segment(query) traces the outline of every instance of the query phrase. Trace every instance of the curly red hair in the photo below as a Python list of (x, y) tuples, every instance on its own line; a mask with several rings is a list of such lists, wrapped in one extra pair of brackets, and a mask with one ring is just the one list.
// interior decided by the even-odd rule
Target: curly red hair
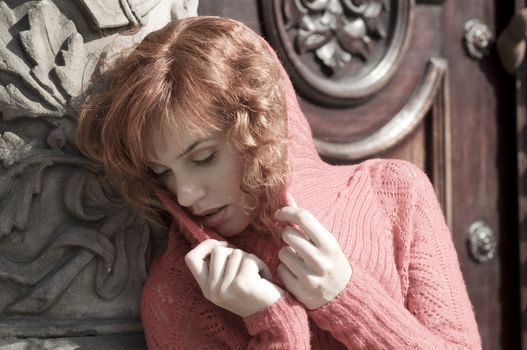
[(273, 215), (284, 197), (287, 175), (286, 152), (286, 108), (283, 79), (278, 61), (263, 39), (243, 24), (232, 19), (208, 16), (200, 16), (173, 21), (161, 29), (151, 33), (128, 54), (116, 61), (105, 75), (109, 86), (103, 93), (90, 95), (80, 113), (77, 130), (77, 143), (81, 151), (89, 157), (102, 163), (106, 172), (118, 187), (124, 197), (147, 219), (160, 224), (162, 207), (154, 193), (164, 187), (155, 178), (146, 161), (153, 152), (153, 138), (158, 130), (188, 128), (205, 132), (215, 130), (226, 132), (229, 146), (243, 162), (242, 190), (254, 197), (259, 214), (252, 226), (264, 230), (273, 230), (277, 228)]

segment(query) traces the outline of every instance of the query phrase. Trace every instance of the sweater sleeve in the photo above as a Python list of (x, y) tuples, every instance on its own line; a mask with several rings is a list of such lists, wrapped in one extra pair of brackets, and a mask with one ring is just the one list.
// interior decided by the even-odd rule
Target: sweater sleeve
[(249, 344), (249, 349), (310, 349), (310, 334), (307, 313), (302, 305), (287, 292), (278, 301), (266, 308), (259, 311), (255, 314), (244, 319), (245, 324), (252, 338)]
[(408, 207), (406, 232), (401, 233), (406, 241), (408, 260), (407, 268), (399, 272), (401, 281), (407, 281), (408, 285), (404, 304), (398, 302), (389, 296), (379, 281), (370, 276), (366, 270), (351, 263), (353, 271), (351, 279), (346, 287), (334, 300), (320, 308), (308, 313), (318, 326), (330, 332), (350, 349), (481, 349), (481, 343), (471, 304), (466, 291), (452, 239), (433, 189), (426, 175), (418, 167), (406, 162), (395, 162), (391, 164), (392, 173), (384, 174), (384, 184), (387, 177), (400, 177), (391, 182), (402, 182), (406, 193), (399, 197), (411, 203), (396, 203)]

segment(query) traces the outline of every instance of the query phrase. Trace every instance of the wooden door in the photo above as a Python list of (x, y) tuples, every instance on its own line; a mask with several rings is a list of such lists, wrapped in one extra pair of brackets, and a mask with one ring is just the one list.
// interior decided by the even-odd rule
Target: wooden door
[[(522, 344), (524, 349), (527, 348), (527, 65), (523, 57), (523, 63), (516, 72), (515, 77), (516, 95), (516, 120), (517, 144), (518, 204), (518, 216), (520, 259), (520, 291), (521, 305), (520, 305), (522, 329)], [(523, 0), (515, 0), (515, 13), (519, 14), (523, 10), (527, 7), (527, 1)], [(527, 37), (519, 38), (525, 44)], [(511, 54), (510, 50), (507, 54)]]
[(302, 99), (301, 106), (311, 124), (318, 149), (326, 161), (333, 163), (353, 163), (372, 157), (399, 158), (411, 161), (426, 171), (432, 179), (452, 233), (476, 316), (485, 349), (512, 349), (520, 346), (518, 229), (516, 223), (516, 190), (514, 100), (513, 80), (502, 71), (494, 48), (492, 36), (501, 31), (512, 14), (514, 4), (496, 0), (429, 0), (425, 1), (365, 0), (209, 0), (201, 0), (198, 13), (226, 16), (241, 20), (265, 36), (279, 53)]

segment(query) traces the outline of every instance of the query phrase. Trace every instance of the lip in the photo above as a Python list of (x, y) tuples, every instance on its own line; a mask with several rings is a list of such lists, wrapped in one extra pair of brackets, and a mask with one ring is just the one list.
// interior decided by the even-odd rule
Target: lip
[(219, 206), (221, 207), (216, 207), (206, 210), (205, 210), (201, 212), (195, 212), (197, 213), (192, 212), (192, 215), (199, 217), (209, 215), (209, 214), (219, 210), (220, 209), (224, 207), (225, 206)]
[(225, 220), (226, 214), (227, 205), (220, 207), (205, 211), (195, 215), (200, 222), (204, 225), (211, 228), (218, 226)]

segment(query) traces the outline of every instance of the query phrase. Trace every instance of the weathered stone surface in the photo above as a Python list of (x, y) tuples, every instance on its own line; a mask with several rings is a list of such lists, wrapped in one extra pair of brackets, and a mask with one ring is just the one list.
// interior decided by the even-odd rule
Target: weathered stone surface
[(89, 337), (78, 337), (62, 338), (44, 339), (32, 338), (24, 339), (12, 338), (0, 339), (0, 349), (5, 350), (91, 350), (100, 350), (104, 349), (119, 350), (141, 350), (147, 347), (141, 334), (131, 334), (129, 335), (101, 336)]
[(139, 299), (149, 263), (149, 243), (152, 233), (151, 227), (134, 213), (106, 181), (100, 167), (83, 157), (76, 148), (74, 137), (77, 107), (90, 83), (90, 79), (103, 60), (108, 63), (123, 50), (132, 46), (151, 31), (160, 28), (172, 19), (196, 14), (198, 0), (115, 0), (102, 2), (94, 0), (52, 0), (31, 1), (8, 0), (0, 2), (0, 309), (0, 349), (37, 349), (60, 348), (144, 349), (139, 314)]

